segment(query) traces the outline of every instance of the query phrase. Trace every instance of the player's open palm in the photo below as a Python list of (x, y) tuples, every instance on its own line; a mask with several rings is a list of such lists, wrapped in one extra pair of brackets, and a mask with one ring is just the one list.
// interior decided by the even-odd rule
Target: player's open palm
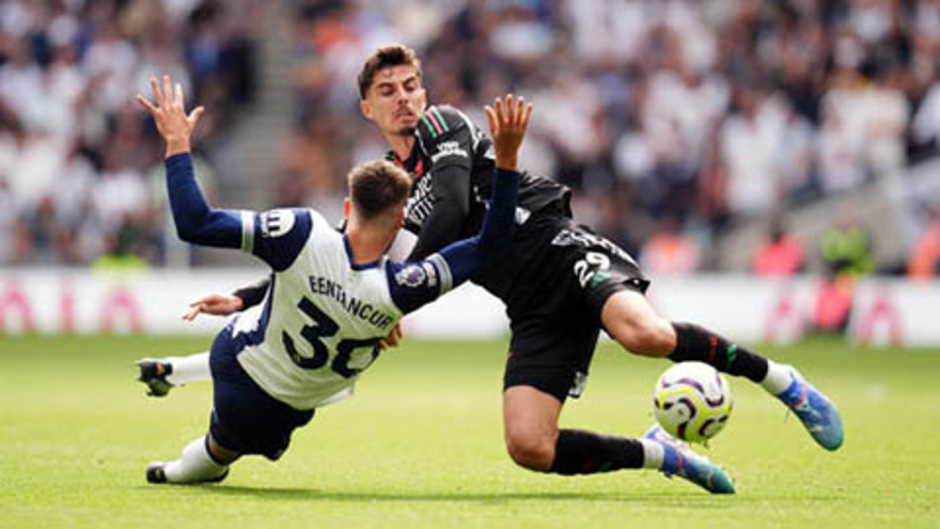
[(167, 156), (181, 152), (189, 152), (190, 138), (194, 128), (204, 110), (201, 105), (187, 115), (185, 108), (182, 86), (178, 83), (174, 87), (169, 76), (165, 75), (162, 79), (162, 87), (156, 78), (151, 78), (151, 86), (153, 93), (154, 101), (152, 102), (140, 94), (136, 95), (137, 100), (153, 117), (159, 132), (167, 144)]
[(486, 106), (485, 110), (488, 117), (490, 131), (494, 146), (497, 168), (516, 170), (517, 163), (517, 155), (528, 125), (533, 105), (526, 103), (523, 97), (516, 99), (510, 94), (505, 97), (505, 101), (499, 98), (494, 99), (494, 107)]
[(224, 316), (230, 315), (242, 310), (243, 306), (242, 300), (236, 296), (225, 296), (217, 294), (211, 294), (191, 303), (189, 311), (181, 317), (187, 321), (192, 321), (201, 313)]

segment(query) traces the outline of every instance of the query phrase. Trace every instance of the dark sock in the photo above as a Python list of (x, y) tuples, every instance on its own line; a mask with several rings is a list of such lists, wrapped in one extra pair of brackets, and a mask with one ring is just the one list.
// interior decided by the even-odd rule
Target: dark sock
[(556, 444), (555, 457), (550, 472), (565, 475), (590, 474), (613, 471), (628, 468), (641, 468), (644, 460), (643, 446), (638, 440), (620, 437), (603, 435), (581, 430), (561, 429)]
[(677, 347), (668, 357), (675, 362), (688, 361), (700, 361), (708, 364), (720, 371), (735, 376), (743, 376), (757, 383), (763, 381), (768, 371), (768, 364), (767, 359), (745, 348), (732, 343), (724, 338), (697, 325), (688, 323), (673, 323), (677, 338)]

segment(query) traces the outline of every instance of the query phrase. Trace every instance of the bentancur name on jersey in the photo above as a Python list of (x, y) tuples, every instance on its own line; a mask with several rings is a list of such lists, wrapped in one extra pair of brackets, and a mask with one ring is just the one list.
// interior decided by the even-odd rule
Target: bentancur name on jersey
[(312, 293), (331, 298), (337, 302), (349, 313), (366, 321), (381, 330), (387, 330), (397, 318), (375, 309), (371, 303), (364, 302), (356, 297), (348, 296), (342, 285), (326, 277), (314, 276), (309, 276), (309, 285)]

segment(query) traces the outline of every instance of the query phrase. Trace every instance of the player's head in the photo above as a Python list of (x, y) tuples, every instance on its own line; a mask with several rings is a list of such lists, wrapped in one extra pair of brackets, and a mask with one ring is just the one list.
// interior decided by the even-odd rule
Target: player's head
[(366, 118), (374, 122), (384, 134), (399, 135), (411, 135), (426, 107), (426, 94), (422, 81), (421, 64), (413, 49), (400, 45), (392, 45), (379, 48), (366, 60), (358, 76), (361, 109)]
[(411, 191), (411, 178), (403, 169), (387, 161), (380, 160), (362, 163), (353, 168), (348, 175), (349, 197), (346, 203), (348, 217), (354, 214), (357, 220), (364, 223), (389, 222), (389, 227), (400, 228), (403, 217), (403, 209)]

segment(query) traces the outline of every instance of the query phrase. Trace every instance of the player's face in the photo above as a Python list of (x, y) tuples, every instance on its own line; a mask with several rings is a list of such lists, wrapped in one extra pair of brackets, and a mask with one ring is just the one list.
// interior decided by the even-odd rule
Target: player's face
[(364, 115), (378, 126), (383, 133), (393, 135), (408, 135), (412, 134), (425, 109), (426, 101), (426, 93), (416, 69), (412, 66), (401, 65), (383, 69), (377, 73), (367, 93), (366, 99), (361, 102), (361, 109)]

